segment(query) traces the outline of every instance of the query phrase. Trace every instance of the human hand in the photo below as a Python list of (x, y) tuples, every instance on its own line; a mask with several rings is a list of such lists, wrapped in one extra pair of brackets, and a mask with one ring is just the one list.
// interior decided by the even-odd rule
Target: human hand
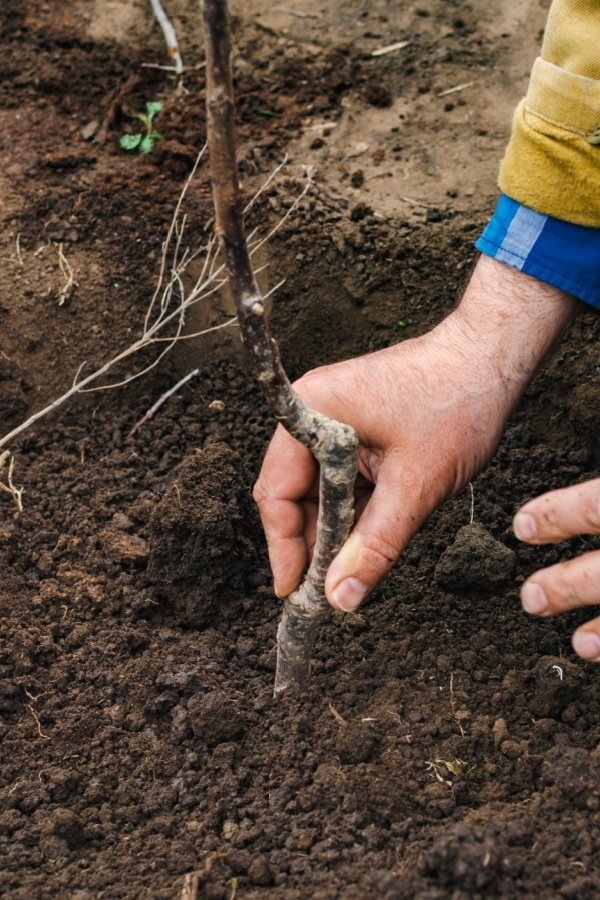
[[(354, 610), (369, 591), (386, 574), (419, 526), (438, 505), (455, 493), (477, 473), (495, 450), (505, 422), (525, 387), (577, 311), (578, 300), (487, 257), (481, 257), (460, 306), (429, 334), (373, 354), (309, 372), (294, 386), (306, 403), (330, 416), (355, 427), (359, 438), (359, 474), (356, 484), (356, 526), (330, 568), (324, 585), (328, 600), (335, 609)], [(314, 544), (318, 506), (318, 469), (311, 453), (279, 427), (267, 452), (255, 490), (269, 547), (277, 595), (286, 596), (297, 586), (309, 562)]]
[[(531, 544), (544, 544), (558, 542), (583, 534), (600, 534), (600, 479), (595, 479), (584, 483), (546, 493), (530, 501), (520, 508), (514, 519), (514, 532), (519, 539)], [(522, 585), (521, 596), (524, 609), (531, 614), (548, 616), (587, 605), (598, 605), (600, 601), (600, 551), (592, 551), (574, 559), (562, 562), (536, 572)], [(596, 617), (578, 628), (573, 635), (572, 644), (576, 653), (584, 659), (600, 662), (600, 617)]]

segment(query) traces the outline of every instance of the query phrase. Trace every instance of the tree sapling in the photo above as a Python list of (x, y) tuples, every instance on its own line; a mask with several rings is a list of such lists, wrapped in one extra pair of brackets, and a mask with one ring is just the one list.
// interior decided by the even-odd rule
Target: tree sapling
[(346, 539), (354, 520), (353, 489), (358, 468), (357, 437), (353, 429), (310, 409), (293, 390), (283, 368), (277, 345), (269, 331), (264, 302), (253, 271), (244, 228), (242, 203), (236, 158), (234, 123), (234, 104), (230, 57), (230, 32), (226, 0), (201, 0), (205, 29), (207, 72), (207, 137), (209, 149), (217, 232), (237, 310), (241, 334), (273, 415), (293, 436), (310, 449), (320, 466), (319, 511), (316, 542), (312, 562), (302, 585), (285, 600), (283, 615), (278, 631), (278, 652), (275, 694), (307, 680), (310, 673), (311, 652), (317, 627), (329, 608), (324, 593), (325, 577), (330, 564)]

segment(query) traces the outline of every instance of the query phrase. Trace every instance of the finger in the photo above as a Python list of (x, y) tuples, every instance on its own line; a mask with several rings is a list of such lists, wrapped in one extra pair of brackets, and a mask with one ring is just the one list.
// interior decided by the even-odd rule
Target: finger
[(351, 611), (357, 608), (368, 593), (389, 571), (421, 522), (421, 518), (411, 517), (406, 510), (421, 508), (419, 504), (414, 503), (401, 486), (386, 479), (385, 467), (381, 468), (379, 480), (348, 540), (330, 566), (325, 583), (326, 595), (331, 605), (338, 610)]
[(550, 543), (567, 539), (576, 535), (600, 533), (600, 479), (595, 479), (584, 483), (546, 493), (525, 504), (516, 514), (513, 525), (516, 536), (521, 540), (536, 544)]
[(279, 426), (270, 444), (258, 479), (254, 489), (254, 498), (258, 505), (267, 540), (276, 593), (280, 596), (286, 596), (297, 586), (308, 563), (309, 552), (306, 533), (315, 527), (316, 513), (310, 509), (314, 504), (300, 504), (301, 500), (314, 492), (317, 475), (317, 466), (311, 453)]
[(298, 585), (308, 565), (309, 557), (308, 545), (305, 536), (305, 520), (303, 507), (292, 501), (266, 501), (261, 508), (261, 516), (266, 537), (270, 564), (273, 576), (275, 592), (280, 599), (291, 593)]
[(594, 551), (583, 555), (575, 559), (562, 562), (537, 572), (524, 583), (521, 590), (522, 607), (531, 614), (549, 616), (583, 606), (600, 604), (600, 551)]
[(600, 662), (600, 618), (596, 618), (579, 627), (574, 634), (572, 638), (572, 642), (573, 648), (578, 655), (584, 659), (596, 662)]

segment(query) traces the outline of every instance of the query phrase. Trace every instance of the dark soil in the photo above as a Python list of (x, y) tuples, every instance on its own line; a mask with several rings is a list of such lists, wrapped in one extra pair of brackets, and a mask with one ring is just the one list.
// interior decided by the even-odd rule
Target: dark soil
[[(272, 594), (264, 540), (249, 493), (273, 425), (234, 338), (207, 337), (181, 345), (146, 376), (121, 389), (78, 397), (13, 441), (15, 483), (24, 489), (20, 516), (8, 494), (0, 492), (0, 894), (17, 898), (309, 898), (594, 898), (600, 896), (600, 687), (598, 669), (573, 656), (568, 637), (589, 612), (536, 621), (520, 612), (518, 586), (532, 570), (594, 546), (589, 540), (538, 549), (521, 546), (510, 532), (511, 515), (528, 496), (597, 475), (598, 318), (586, 315), (524, 398), (494, 459), (473, 485), (441, 509), (417, 536), (388, 580), (355, 615), (332, 615), (316, 642), (313, 679), (307, 689), (273, 700), (274, 644), (281, 603)], [(89, 372), (133, 340), (144, 318), (173, 209), (203, 137), (202, 68), (190, 72), (181, 93), (164, 73), (139, 66), (149, 58), (148, 44), (120, 44), (87, 37), (84, 18), (93, 4), (15, 1), (0, 12), (1, 137), (0, 434), (66, 390), (84, 359)], [(461, 211), (383, 219), (345, 197), (317, 187), (269, 245), (267, 284), (288, 278), (274, 300), (273, 325), (292, 377), (319, 363), (382, 347), (426, 330), (453, 306), (489, 206), (473, 199)], [(240, 18), (237, 38), (258, 63), (238, 78), (241, 166), (251, 194), (315, 109), (334, 122), (347, 95), (383, 107), (402, 89), (418, 95), (424, 79), (417, 63), (371, 71), (364, 57), (347, 45), (333, 54), (269, 53), (272, 35)], [(118, 143), (148, 99), (161, 99), (163, 141), (148, 158), (126, 155)], [(250, 222), (265, 231), (290, 205), (302, 182), (298, 174), (278, 178), (255, 205)], [(475, 39), (473, 17), (464, 3), (427, 4), (453, 22), (456, 59), (495, 52)], [(189, 228), (200, 232), (211, 220), (206, 167), (192, 185)], [(163, 392), (196, 365), (202, 371), (131, 437), (130, 430)], [(76, 285), (63, 297), (59, 246), (75, 271)], [(159, 34), (149, 37), (153, 57), (162, 60)], [(224, 318), (218, 302), (206, 321)]]

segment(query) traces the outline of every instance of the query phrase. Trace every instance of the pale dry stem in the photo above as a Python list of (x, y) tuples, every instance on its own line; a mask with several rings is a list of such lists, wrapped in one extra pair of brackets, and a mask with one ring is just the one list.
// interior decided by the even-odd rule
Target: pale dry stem
[[(183, 203), (206, 150), (203, 146), (179, 196), (162, 250), (157, 284), (148, 306), (140, 338), (95, 371), (80, 379), (81, 374), (86, 365), (85, 361), (80, 365), (70, 388), (58, 398), (31, 416), (11, 431), (0, 438), (0, 449), (16, 437), (79, 393), (120, 388), (141, 377), (157, 366), (177, 342), (198, 337), (235, 325), (238, 317), (233, 317), (215, 326), (187, 335), (182, 334), (187, 312), (193, 305), (204, 301), (221, 289), (226, 281), (224, 263), (217, 264), (218, 246), (214, 236), (195, 249), (183, 245), (186, 229), (186, 217), (183, 211)], [(161, 344), (165, 345), (155, 359), (143, 369), (117, 381), (101, 384), (97, 383), (112, 371), (115, 366), (139, 352)], [(295, 210), (310, 188), (310, 177), (308, 172), (305, 185), (290, 207), (266, 236), (253, 243), (251, 254), (255, 254), (265, 242), (273, 236)], [(59, 263), (66, 280), (59, 303), (63, 302), (74, 284), (73, 272), (60, 245), (59, 250)], [(191, 263), (204, 255), (201, 273), (187, 293), (183, 281)], [(270, 175), (248, 204), (249, 208), (282, 168), (283, 161)], [(21, 494), (15, 487), (14, 497), (17, 502)]]
[(30, 711), (36, 723), (37, 729), (39, 736), (46, 740), (50, 740), (49, 736), (43, 733), (40, 720), (33, 707), (31, 704), (26, 704), (26, 708)]
[(162, 30), (167, 46), (168, 56), (173, 60), (175, 73), (179, 75), (183, 72), (183, 65), (178, 42), (175, 30), (171, 22), (163, 8), (159, 0), (150, 0), (151, 5), (155, 16)]
[(23, 488), (17, 488), (14, 484), (13, 480), (14, 462), (14, 456), (8, 451), (4, 451), (0, 456), (0, 478), (2, 475), (8, 459), (7, 483), (0, 482), (0, 489), (11, 495), (17, 508), (17, 515), (23, 512), (22, 496), (23, 492)]
[(65, 281), (65, 282), (59, 293), (58, 305), (62, 306), (66, 300), (70, 295), (72, 287), (75, 283), (73, 270), (64, 253), (63, 248), (63, 244), (62, 243), (58, 245), (58, 257), (59, 267)]

